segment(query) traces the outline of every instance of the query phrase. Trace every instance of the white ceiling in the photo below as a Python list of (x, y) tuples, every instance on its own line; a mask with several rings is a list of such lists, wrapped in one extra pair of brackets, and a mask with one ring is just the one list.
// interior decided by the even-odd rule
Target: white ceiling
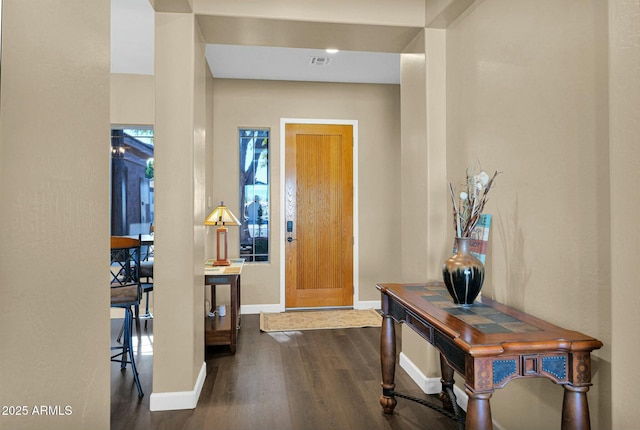
[[(400, 54), (394, 53), (343, 51), (329, 55), (325, 50), (313, 49), (247, 46), (215, 44), (207, 45), (206, 56), (214, 77), (221, 78), (339, 82), (400, 84)], [(153, 74), (154, 70), (154, 12), (148, 0), (112, 0), (111, 27), (111, 72), (130, 74)], [(329, 61), (319, 60), (325, 65), (311, 64), (315, 56)]]
[(154, 12), (148, 0), (111, 0), (111, 73), (148, 74), (152, 75), (154, 71)]
[(345, 51), (329, 54), (325, 50), (311, 49), (223, 45), (207, 45), (206, 56), (214, 77), (223, 78), (256, 79), (305, 81), (340, 82), (381, 83), (399, 84), (400, 67), (399, 54)]

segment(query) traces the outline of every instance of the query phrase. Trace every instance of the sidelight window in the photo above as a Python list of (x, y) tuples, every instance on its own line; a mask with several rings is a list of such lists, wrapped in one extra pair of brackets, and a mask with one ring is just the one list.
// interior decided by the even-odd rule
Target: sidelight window
[(240, 207), (241, 213), (239, 217), (240, 224), (240, 256), (248, 262), (269, 262), (270, 204), (270, 189), (269, 150), (270, 130), (259, 128), (240, 128), (239, 132), (240, 174)]

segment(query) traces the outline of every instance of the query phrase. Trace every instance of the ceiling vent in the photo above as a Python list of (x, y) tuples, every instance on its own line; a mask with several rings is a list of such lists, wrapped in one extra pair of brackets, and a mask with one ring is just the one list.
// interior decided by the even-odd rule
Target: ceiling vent
[(311, 57), (311, 59), (310, 64), (319, 66), (323, 66), (327, 65), (331, 62), (331, 58), (327, 57)]

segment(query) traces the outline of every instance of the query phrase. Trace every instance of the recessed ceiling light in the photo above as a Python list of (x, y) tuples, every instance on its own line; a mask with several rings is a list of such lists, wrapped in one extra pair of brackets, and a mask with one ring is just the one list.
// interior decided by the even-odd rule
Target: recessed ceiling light
[(339, 50), (338, 49), (328, 48), (330, 49), (326, 49), (326, 52), (330, 54), (334, 54), (339, 52)]

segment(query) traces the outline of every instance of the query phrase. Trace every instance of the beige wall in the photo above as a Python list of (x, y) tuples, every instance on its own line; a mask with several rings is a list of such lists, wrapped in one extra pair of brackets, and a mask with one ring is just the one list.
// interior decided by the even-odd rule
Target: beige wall
[[(399, 227), (393, 216), (400, 203), (398, 190), (399, 186), (399, 86), (392, 85), (330, 84), (272, 81), (259, 81), (215, 79), (214, 84), (214, 158), (212, 198), (216, 203), (223, 199), (236, 212), (239, 206), (238, 175), (238, 126), (271, 127), (271, 220), (280, 220), (280, 118), (357, 120), (359, 131), (359, 153), (358, 172), (359, 194), (359, 243), (360, 249), (359, 272), (359, 295), (354, 301), (379, 300), (379, 294), (374, 287), (377, 281), (399, 279), (400, 249)], [(280, 300), (280, 222), (272, 222), (270, 244), (271, 260), (269, 264), (248, 264), (243, 271), (242, 305), (261, 304), (278, 304)], [(238, 255), (238, 229), (230, 229), (229, 239), (230, 255)], [(214, 241), (214, 232), (210, 231), (207, 241)]]
[[(110, 4), (108, 0), (27, 3), (19, 0), (4, 0), (2, 15), (2, 83), (0, 121), (0, 304), (0, 343), (2, 347), (0, 373), (0, 404), (4, 406), (27, 406), (27, 416), (0, 416), (0, 429), (109, 429), (110, 414), (109, 309), (109, 292), (106, 287), (105, 263), (109, 258), (109, 77)], [(64, 416), (39, 416), (32, 409), (41, 405), (58, 409)]]
[[(611, 287), (609, 181), (608, 105), (607, 4), (599, 0), (579, 2), (566, 0), (484, 0), (447, 28), (447, 177), (454, 182), (463, 178), (466, 167), (480, 162), (484, 169), (501, 171), (485, 211), (495, 216), (491, 235), (492, 250), (487, 263), (489, 279), (482, 293), (558, 325), (586, 333), (603, 341), (605, 346), (593, 355), (594, 385), (589, 393), (593, 428), (611, 428)], [(559, 428), (563, 389), (544, 380), (514, 381), (492, 397), (493, 418), (505, 429)]]
[(155, 122), (155, 81), (153, 75), (121, 74), (111, 74), (110, 92), (111, 96), (110, 111), (111, 125), (153, 125)]
[(613, 419), (611, 429), (632, 429), (638, 426), (640, 415), (636, 400), (640, 398), (640, 372), (635, 371), (640, 353), (640, 345), (637, 341), (637, 329), (640, 325), (640, 297), (635, 269), (637, 260), (640, 231), (632, 226), (637, 225), (640, 208), (637, 188), (640, 183), (640, 120), (640, 44), (640, 19), (638, 3), (617, 0), (609, 2), (609, 21), (611, 28), (609, 35), (610, 63), (610, 91), (609, 95), (610, 111), (611, 233), (612, 337), (612, 395)]

